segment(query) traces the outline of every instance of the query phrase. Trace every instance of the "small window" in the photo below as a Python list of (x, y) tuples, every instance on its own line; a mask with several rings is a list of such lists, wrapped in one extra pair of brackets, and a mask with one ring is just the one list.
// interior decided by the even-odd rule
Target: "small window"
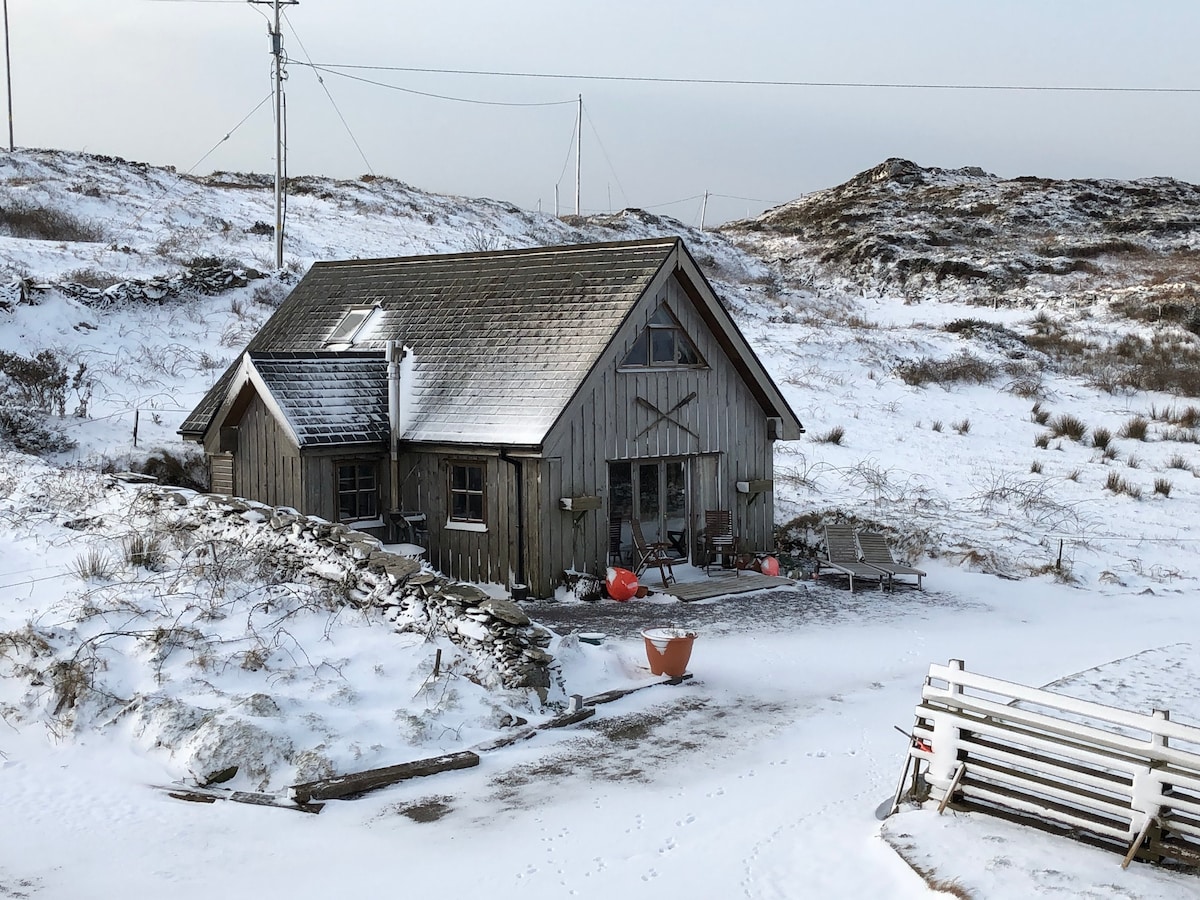
[(347, 345), (352, 345), (360, 335), (371, 316), (379, 308), (379, 306), (353, 308), (345, 315), (333, 332), (325, 342), (327, 346), (336, 344)]
[(449, 473), (450, 522), (484, 523), (485, 495), (485, 474), (484, 465), (479, 463), (451, 463)]
[(337, 467), (338, 479), (339, 518), (342, 521), (372, 520), (378, 518), (378, 465), (373, 462), (340, 463)]
[(690, 339), (665, 306), (660, 306), (651, 318), (646, 328), (637, 338), (622, 364), (623, 367), (703, 367), (704, 362)]

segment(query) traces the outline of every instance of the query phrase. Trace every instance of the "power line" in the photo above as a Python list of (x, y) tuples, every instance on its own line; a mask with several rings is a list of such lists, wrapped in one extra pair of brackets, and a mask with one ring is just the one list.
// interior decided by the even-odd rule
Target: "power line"
[(652, 76), (458, 69), (426, 67), (373, 66), (354, 64), (320, 63), (313, 66), (329, 70), (391, 71), (398, 72), (520, 78), (549, 79), (726, 86), (836, 88), (919, 90), (1063, 92), (1200, 94), (1199, 88), (1066, 85), (1024, 85), (961, 83), (877, 82), (745, 79)]
[[(320, 73), (314, 67), (314, 74), (347, 132), (369, 172), (374, 176), (375, 172), (357, 139), (333, 97)], [(285, 13), (283, 17), (310, 65), (312, 60), (290, 19)]]
[[(272, 98), (273, 94), (269, 92), (263, 99), (189, 168), (183, 174), (178, 176), (174, 184), (161, 196), (138, 215), (135, 220), (117, 234), (118, 240), (128, 234), (140, 224), (143, 218), (151, 212), (158, 208), (159, 204), (169, 196), (183, 184), (186, 177), (190, 175), (213, 153), (236, 132), (260, 109)], [(152, 2), (182, 2), (182, 0), (152, 0)], [(195, 0), (195, 2), (216, 2), (216, 0)]]
[(305, 65), (315, 70), (372, 85), (415, 95), (431, 98), (477, 105), (507, 107), (545, 107), (575, 104), (576, 100), (536, 102), (517, 102), (491, 101), (445, 95), (411, 89), (354, 75), (317, 64), (294, 61), (295, 65)]
[(585, 106), (583, 109), (598, 145), (613, 177), (617, 184), (626, 206), (628, 206), (628, 198), (618, 175), (589, 112)]

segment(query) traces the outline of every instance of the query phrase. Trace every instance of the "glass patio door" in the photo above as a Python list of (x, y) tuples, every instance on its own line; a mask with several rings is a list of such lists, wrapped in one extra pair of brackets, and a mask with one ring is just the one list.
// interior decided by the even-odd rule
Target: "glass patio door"
[(647, 542), (663, 542), (668, 544), (668, 553), (679, 558), (688, 558), (687, 465), (684, 459), (657, 459), (610, 463), (610, 516), (621, 519), (621, 548), (632, 545), (632, 536), (628, 520), (635, 518), (640, 521)]

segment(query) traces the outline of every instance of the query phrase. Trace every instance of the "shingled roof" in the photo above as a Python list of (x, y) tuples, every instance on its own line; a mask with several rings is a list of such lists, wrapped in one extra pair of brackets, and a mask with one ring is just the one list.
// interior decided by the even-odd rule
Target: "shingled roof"
[[(256, 366), (262, 354), (328, 352), (328, 340), (350, 309), (379, 306), (366, 333), (353, 343), (355, 351), (383, 351), (389, 339), (410, 347), (414, 359), (412, 383), (405, 386), (410, 413), (403, 439), (420, 442), (539, 444), (644, 291), (680, 244), (675, 237), (640, 241), (481, 253), (316, 263), (247, 347)], [(180, 432), (196, 438), (207, 430), (235, 376), (232, 366), (182, 425)], [(314, 403), (317, 394), (296, 389), (296, 403)], [(283, 369), (271, 392), (284, 389)], [(387, 396), (382, 363), (379, 384)]]
[(319, 354), (315, 355), (250, 353), (250, 362), (294, 433), (300, 447), (386, 442), (389, 429), (387, 406), (386, 362), (381, 354)]

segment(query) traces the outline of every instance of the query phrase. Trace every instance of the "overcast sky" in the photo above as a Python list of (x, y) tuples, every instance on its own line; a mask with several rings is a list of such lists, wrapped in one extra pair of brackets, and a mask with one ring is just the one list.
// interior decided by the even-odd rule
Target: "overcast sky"
[[(361, 156), (312, 69), (304, 63), (709, 79), (1117, 87), (1200, 88), (1195, 65), (1200, 6), (1192, 0), (1004, 0), (743, 0), (736, 2), (660, 0), (447, 0), (422, 5), (393, 0), (304, 0), (287, 8), (289, 172), (354, 178), (370, 169), (428, 190), (506, 200), (527, 208), (553, 209), (556, 182), (564, 213), (574, 204), (574, 106), (486, 106), (426, 97), (324, 74), (325, 84), (362, 149)], [(356, 70), (354, 75), (416, 91), (511, 104), (569, 101), (583, 94), (583, 210), (641, 206), (697, 224), (701, 205), (697, 195), (711, 191), (708, 223), (739, 217), (844, 180), (892, 155), (949, 168), (974, 164), (1002, 176), (1127, 177), (1166, 175), (1200, 183), (1200, 93), (1152, 94), (907, 90), (880, 88), (735, 86), (426, 74)], [(230, 0), (8, 0), (16, 145), (82, 150), (188, 169), (271, 92), (265, 6)], [(196, 169), (274, 172), (271, 107), (268, 102)]]

